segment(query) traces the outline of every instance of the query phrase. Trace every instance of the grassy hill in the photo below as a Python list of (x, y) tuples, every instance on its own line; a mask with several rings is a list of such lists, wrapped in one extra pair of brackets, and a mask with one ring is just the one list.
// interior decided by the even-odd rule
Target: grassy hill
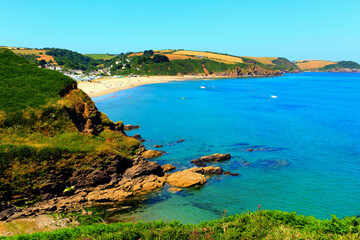
[[(171, 61), (182, 60), (210, 60), (215, 62), (222, 63), (227, 65), (229, 69), (233, 68), (231, 65), (243, 66), (248, 65), (255, 65), (265, 69), (278, 70), (288, 72), (296, 72), (300, 70), (295, 64), (284, 58), (272, 57), (242, 57), (225, 54), (209, 52), (201, 51), (175, 50), (155, 50), (154, 53), (164, 55)], [(141, 53), (133, 53), (128, 56), (130, 57), (139, 56), (143, 55), (142, 51)]]
[(325, 71), (341, 69), (360, 69), (360, 64), (357, 63), (352, 61), (341, 61), (336, 63), (328, 65), (327, 65), (319, 69), (321, 71)]
[[(59, 72), (36, 67), (7, 49), (0, 49), (0, 111), (0, 212), (9, 205), (18, 207), (29, 206), (43, 198), (44, 194), (61, 195), (66, 187), (71, 185), (71, 176), (81, 169), (87, 169), (85, 176), (89, 177), (95, 171), (100, 171), (107, 165), (102, 162), (110, 155), (119, 156), (125, 159), (136, 151), (140, 145), (137, 140), (126, 137), (121, 131), (122, 122), (115, 124), (109, 120), (105, 114), (99, 112), (92, 101), (85, 93), (78, 89), (75, 81)], [(50, 184), (50, 188), (44, 188), (44, 184)]]
[(305, 70), (312, 70), (322, 68), (328, 65), (335, 64), (338, 62), (329, 61), (319, 60), (299, 60), (301, 61), (296, 61), (294, 62), (300, 69)]
[(92, 58), (95, 60), (103, 59), (104, 60), (109, 60), (114, 57), (114, 55), (102, 54), (86, 54), (84, 55)]

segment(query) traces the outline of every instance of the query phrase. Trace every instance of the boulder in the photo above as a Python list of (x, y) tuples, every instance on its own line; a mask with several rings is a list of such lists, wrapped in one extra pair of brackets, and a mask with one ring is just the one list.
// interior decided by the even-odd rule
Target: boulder
[(196, 159), (195, 159), (190, 162), (198, 166), (205, 166), (205, 163), (208, 162), (216, 162), (225, 161), (231, 158), (231, 157), (230, 153), (224, 154), (214, 153), (216, 154), (206, 156)]
[(164, 172), (168, 172), (172, 171), (176, 169), (176, 167), (171, 164), (166, 164), (161, 166)]
[(156, 145), (153, 147), (158, 148), (160, 148), (164, 146), (162, 145)]
[(202, 174), (211, 175), (220, 175), (224, 173), (222, 172), (224, 172), (222, 168), (218, 167), (209, 166), (207, 167), (196, 167), (189, 169), (191, 171)]
[(164, 152), (162, 152), (155, 150), (149, 150), (142, 152), (141, 155), (144, 159), (145, 158), (149, 159), (158, 157), (164, 154), (162, 153)]
[(171, 185), (178, 187), (190, 187), (202, 185), (206, 183), (206, 178), (201, 174), (197, 173), (193, 171), (187, 170), (183, 170), (185, 171), (179, 171), (172, 174), (167, 178), (167, 182)]
[(151, 174), (159, 176), (163, 176), (164, 175), (163, 171), (161, 167), (158, 163), (154, 162), (147, 161), (145, 160), (141, 160), (135, 165), (125, 171), (123, 175), (124, 178), (133, 179), (142, 176), (147, 175), (151, 175)]
[(176, 142), (177, 143), (185, 142), (184, 141), (184, 139), (181, 139)]
[(131, 137), (138, 140), (142, 138), (140, 134), (136, 134), (132, 136)]

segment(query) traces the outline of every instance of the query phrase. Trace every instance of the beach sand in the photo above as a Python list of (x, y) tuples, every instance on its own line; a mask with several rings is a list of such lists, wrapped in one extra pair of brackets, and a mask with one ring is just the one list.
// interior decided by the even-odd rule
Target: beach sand
[[(181, 81), (196, 80), (207, 79), (222, 78), (226, 77), (202, 76), (190, 76), (187, 75), (183, 76), (153, 76), (145, 77), (147, 76), (137, 77), (111, 78), (105, 78), (97, 80), (93, 80), (90, 82), (78, 82), (78, 88), (82, 90), (86, 93), (91, 97), (96, 97), (113, 93), (118, 91), (135, 87), (143, 85), (158, 83), (164, 83), (174, 81)], [(228, 76), (225, 78), (229, 78)]]

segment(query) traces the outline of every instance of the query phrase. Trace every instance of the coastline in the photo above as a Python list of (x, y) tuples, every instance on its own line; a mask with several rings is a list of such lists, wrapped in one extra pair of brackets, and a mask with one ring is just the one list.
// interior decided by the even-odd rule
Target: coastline
[[(201, 76), (185, 75), (183, 76), (150, 76), (134, 77), (112, 78), (105, 78), (98, 80), (94, 80), (90, 82), (78, 82), (78, 88), (82, 90), (92, 98), (101, 96), (113, 93), (119, 91), (136, 87), (143, 85), (153, 84), (160, 83), (165, 83), (173, 81), (178, 81), (201, 80), (219, 79), (236, 78), (240, 78), (235, 76), (218, 76), (214, 75), (208, 76)], [(241, 76), (241, 78), (250, 77), (266, 77), (258, 75), (256, 76)]]

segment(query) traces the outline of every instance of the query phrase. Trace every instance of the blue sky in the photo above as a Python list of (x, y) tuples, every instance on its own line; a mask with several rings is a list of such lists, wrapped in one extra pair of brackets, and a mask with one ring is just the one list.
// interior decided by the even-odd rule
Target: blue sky
[(53, 1), (1, 0), (1, 15), (0, 46), (15, 46), (41, 48), (46, 47), (64, 48), (84, 53), (118, 53), (132, 51), (142, 51), (146, 49), (172, 49), (205, 50), (244, 56), (282, 56), (291, 60), (310, 59), (339, 60), (352, 60), (360, 62), (360, 0), (260, 0), (218, 0), (185, 0), (119, 1), (111, 0), (93, 1), (73, 0)]

